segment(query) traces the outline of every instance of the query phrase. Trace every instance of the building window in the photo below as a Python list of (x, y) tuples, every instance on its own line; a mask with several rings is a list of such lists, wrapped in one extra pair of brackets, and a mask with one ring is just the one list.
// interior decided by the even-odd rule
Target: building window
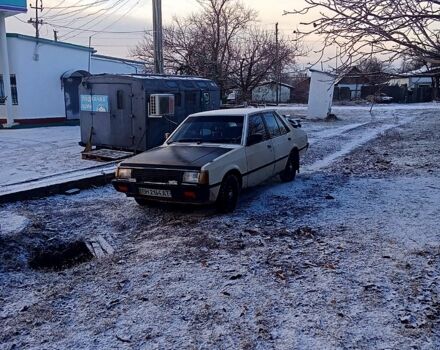
[[(18, 105), (18, 98), (17, 91), (16, 76), (11, 74), (10, 79), (12, 97), (12, 101), (13, 105)], [(4, 105), (5, 103), (5, 95), (6, 97), (3, 81), (3, 75), (0, 75), (0, 105)]]

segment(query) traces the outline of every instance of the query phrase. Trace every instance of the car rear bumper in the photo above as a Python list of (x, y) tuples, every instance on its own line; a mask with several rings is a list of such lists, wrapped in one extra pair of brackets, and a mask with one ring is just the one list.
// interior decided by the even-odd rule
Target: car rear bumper
[[(120, 179), (116, 179), (112, 181), (112, 183), (115, 189), (120, 192), (124, 193), (129, 197), (138, 197), (147, 199), (152, 201), (188, 204), (206, 204), (214, 201), (218, 192), (218, 188), (214, 188), (207, 185), (192, 185), (188, 184), (174, 185), (156, 184), (150, 183), (136, 182)], [(171, 195), (171, 198), (163, 197), (147, 196), (140, 193), (140, 188), (155, 190), (161, 190), (170, 191)]]

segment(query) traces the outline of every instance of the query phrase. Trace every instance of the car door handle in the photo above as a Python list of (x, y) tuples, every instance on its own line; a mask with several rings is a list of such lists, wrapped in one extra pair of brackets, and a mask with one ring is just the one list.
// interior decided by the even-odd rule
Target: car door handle
[(293, 139), (290, 137), (288, 137), (288, 140), (291, 141)]
[(267, 148), (272, 148), (272, 145), (267, 145)]

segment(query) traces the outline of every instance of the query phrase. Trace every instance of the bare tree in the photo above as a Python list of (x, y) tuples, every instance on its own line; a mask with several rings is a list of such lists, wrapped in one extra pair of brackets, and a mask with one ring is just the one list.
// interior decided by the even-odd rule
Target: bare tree
[(250, 101), (252, 97), (252, 90), (263, 82), (269, 79), (276, 79), (276, 77), (283, 69), (294, 65), (296, 56), (300, 53), (300, 46), (297, 42), (293, 42), (280, 37), (278, 43), (278, 55), (276, 55), (277, 45), (275, 41), (274, 34), (256, 27), (250, 28), (234, 41), (232, 45), (233, 52), (232, 59), (232, 67), (230, 77), (232, 85), (241, 91), (241, 98), (245, 101)]
[(323, 37), (323, 46), (321, 50), (322, 55), (325, 49), (331, 46), (338, 46), (343, 60), (347, 64), (368, 55), (379, 54), (387, 54), (390, 61), (404, 55), (421, 58), (428, 62), (440, 62), (440, 0), (404, 0), (400, 1), (392, 0), (304, 0), (306, 4), (304, 8), (291, 11), (285, 11), (285, 14), (303, 15), (316, 13), (315, 18), (300, 24), (307, 29), (299, 29), (298, 32), (302, 37), (315, 34)]
[[(246, 7), (240, 2), (236, 0), (197, 0), (202, 10), (183, 19), (174, 17), (172, 25), (164, 28), (164, 60), (166, 72), (199, 75), (215, 80), (223, 93), (228, 87), (228, 78), (231, 69), (232, 51), (231, 45), (241, 31), (245, 29), (251, 22), (255, 21), (257, 16), (255, 11)], [(151, 36), (147, 33), (144, 40), (132, 51), (132, 55), (151, 64), (153, 55), (153, 45)]]
[(390, 76), (390, 71), (392, 70), (389, 63), (381, 60), (374, 56), (362, 59), (361, 59), (357, 66), (361, 72), (367, 76), (370, 84), (374, 86), (381, 85), (385, 83), (389, 80)]

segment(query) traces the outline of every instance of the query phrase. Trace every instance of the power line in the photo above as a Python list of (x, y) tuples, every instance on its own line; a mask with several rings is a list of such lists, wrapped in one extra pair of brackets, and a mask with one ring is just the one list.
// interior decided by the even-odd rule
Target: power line
[(137, 0), (137, 2), (123, 14), (116, 20), (112, 22), (108, 25), (105, 27), (101, 29), (103, 31), (110, 27), (118, 22), (131, 12), (140, 2), (140, 0)]
[(133, 31), (112, 31), (100, 30), (84, 29), (76, 27), (74, 27), (59, 25), (48, 22), (49, 25), (56, 28), (71, 29), (75, 31), (89, 32), (94, 33), (118, 34), (133, 34), (138, 33), (153, 32), (153, 29), (148, 29)]
[[(84, 26), (85, 26), (92, 22), (101, 17), (122, 3), (127, 2), (127, 0), (117, 0), (114, 4), (110, 4), (110, 6), (108, 7), (99, 9), (99, 10), (92, 13), (87, 14), (83, 16), (73, 18), (73, 19), (66, 24), (68, 26), (75, 22), (76, 22), (83, 19), (97, 15), (97, 16), (93, 18), (89, 21), (84, 24)], [(65, 34), (68, 35), (69, 33)]]
[[(58, 12), (51, 16), (45, 18), (58, 21), (64, 21), (77, 15), (87, 10), (91, 7), (104, 3), (109, 2), (109, 0), (100, 0), (89, 3), (82, 5), (72, 5), (72, 6), (65, 9), (69, 9), (74, 8), (73, 10), (69, 11), (63, 10)], [(81, 0), (74, 4), (78, 4), (84, 0)]]
[(75, 8), (92, 6), (99, 3), (107, 2), (110, 0), (102, 0), (94, 1), (94, 2), (81, 5), (75, 5), (84, 1), (82, 0), (80, 0), (75, 4), (68, 6), (60, 6), (50, 7), (46, 7), (46, 9), (54, 10), (55, 9), (70, 9)]
[[(55, 6), (60, 6), (67, 0), (62, 0)], [(46, 14), (50, 13), (51, 11), (50, 7)]]
[[(132, 31), (106, 31), (100, 30), (84, 29), (76, 27), (65, 26), (56, 24), (50, 22), (46, 22), (46, 24), (50, 25), (51, 27), (58, 28), (68, 29), (79, 30), (86, 32), (98, 33), (109, 34), (133, 34), (149, 32), (153, 32), (153, 29), (147, 29)], [(28, 23), (28, 22), (21, 19), (16, 16), (12, 16), (12, 18), (14, 18), (19, 21), (23, 23)], [(113, 39), (115, 38), (109, 37), (109, 39)], [(83, 38), (89, 38), (87, 37), (89, 36), (85, 37)]]
[[(102, 12), (102, 13), (97, 16), (84, 24), (82, 25), (85, 27), (89, 24), (104, 16), (104, 18), (103, 18), (89, 27), (90, 28), (79, 29), (79, 32), (70, 36), (69, 35), (78, 30), (72, 30), (62, 36), (64, 37), (68, 36), (67, 37), (66, 39), (70, 39), (75, 37), (81, 33), (82, 32), (84, 32), (84, 29), (90, 29), (97, 26), (100, 23), (107, 18), (106, 14), (111, 15), (117, 11), (129, 2), (131, 0), (119, 0), (114, 4), (118, 4), (111, 7), (97, 11), (97, 13)], [(72, 20), (68, 25), (69, 25), (75, 21), (81, 19), (81, 16), (80, 18)], [(87, 16), (83, 16), (82, 18), (84, 18), (85, 17), (89, 17), (89, 15)]]

